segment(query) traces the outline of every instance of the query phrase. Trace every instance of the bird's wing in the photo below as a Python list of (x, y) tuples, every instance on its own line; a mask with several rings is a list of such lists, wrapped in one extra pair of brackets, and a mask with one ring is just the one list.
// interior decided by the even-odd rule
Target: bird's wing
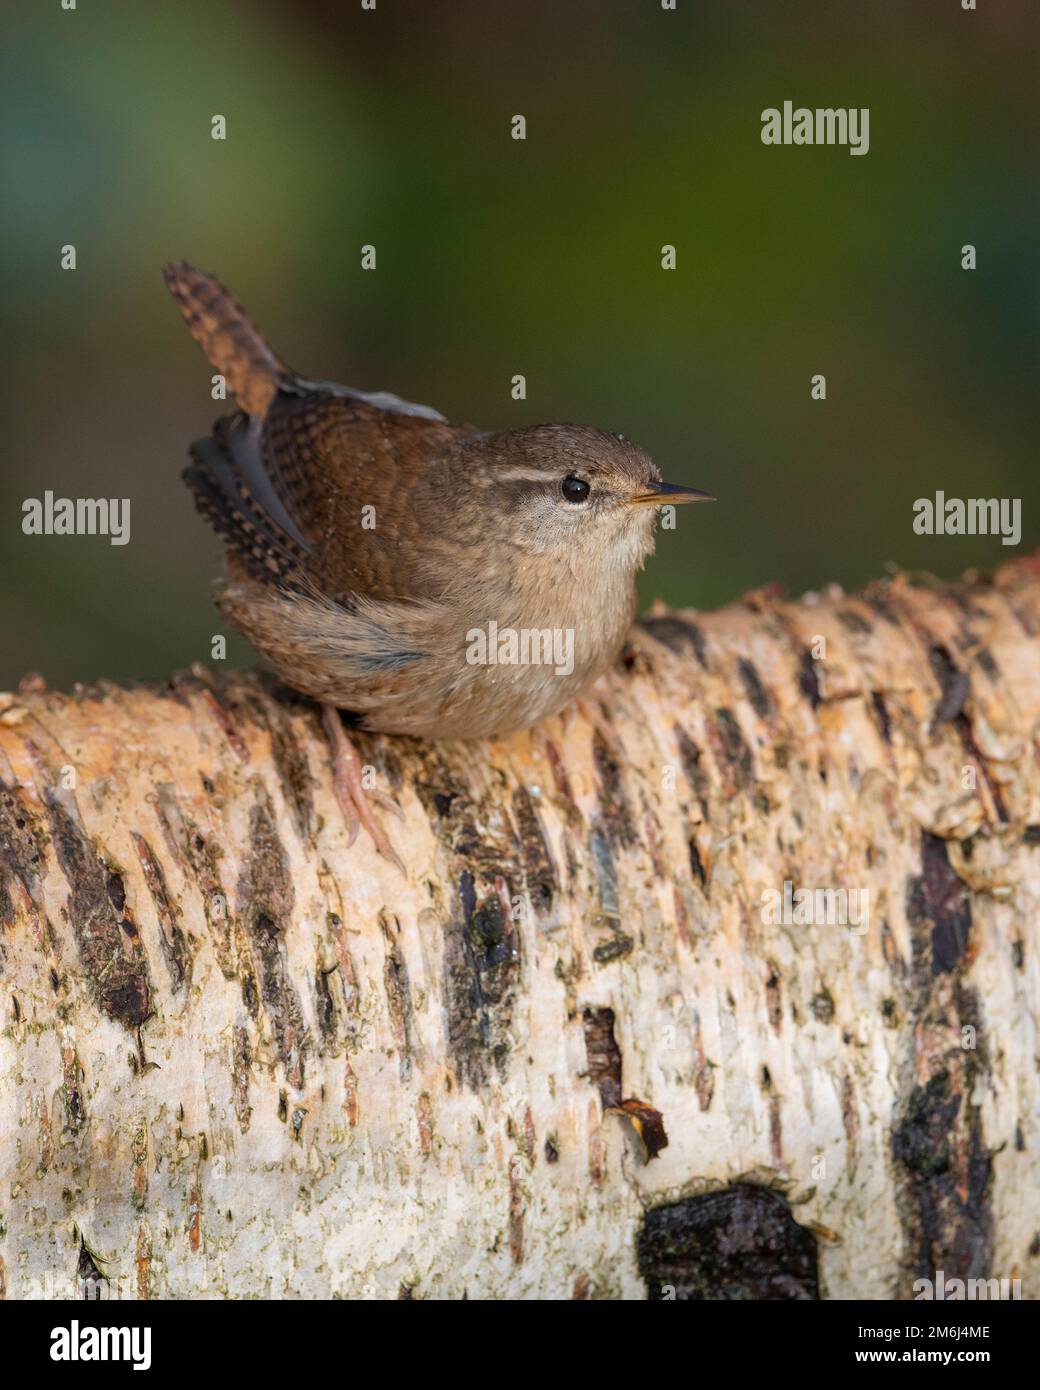
[(428, 407), (416, 407), (384, 394), (372, 397), (340, 387), (289, 379), (278, 389), (263, 419), (241, 415), (219, 420), (212, 437), (191, 446), (192, 463), (184, 473), (200, 510), (256, 579), (294, 589), (316, 590), (346, 604), (359, 593), (378, 600), (434, 598), (420, 560), (431, 519), (414, 505), (413, 490), (453, 446), (472, 432), (449, 424)]

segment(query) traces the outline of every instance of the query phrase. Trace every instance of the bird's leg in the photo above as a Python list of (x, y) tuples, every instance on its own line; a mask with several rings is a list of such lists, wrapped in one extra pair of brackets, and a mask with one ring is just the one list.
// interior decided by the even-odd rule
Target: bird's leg
[(363, 767), (360, 757), (346, 733), (338, 709), (331, 705), (322, 705), (323, 722), (332, 747), (332, 767), (335, 792), (347, 825), (350, 845), (356, 840), (359, 823), (365, 826), (378, 852), (395, 866), (407, 877), (405, 866), (369, 806), (371, 802), (403, 819), (403, 814), (399, 806), (388, 795), (376, 790), (366, 790), (362, 781)]

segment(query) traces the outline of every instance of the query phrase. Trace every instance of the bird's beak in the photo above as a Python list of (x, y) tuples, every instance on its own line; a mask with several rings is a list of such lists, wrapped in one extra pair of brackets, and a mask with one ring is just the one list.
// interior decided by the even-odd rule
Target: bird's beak
[(714, 496), (702, 490), (681, 485), (675, 485), (664, 482), (649, 483), (648, 490), (629, 499), (630, 504), (634, 506), (658, 506), (710, 501), (717, 500)]

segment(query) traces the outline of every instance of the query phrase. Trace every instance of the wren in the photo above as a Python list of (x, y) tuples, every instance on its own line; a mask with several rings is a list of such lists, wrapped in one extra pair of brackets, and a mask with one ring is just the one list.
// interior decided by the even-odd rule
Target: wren
[(323, 704), (338, 796), (354, 837), (360, 817), (382, 854), (401, 864), (365, 799), (393, 808), (388, 798), (361, 786), (361, 765), (337, 711), (350, 711), (364, 729), (437, 740), (480, 739), (530, 726), (559, 710), (613, 663), (636, 611), (636, 575), (653, 549), (658, 507), (714, 499), (698, 489), (664, 483), (649, 456), (623, 436), (584, 426), (551, 424), (488, 432), (449, 423), (438, 411), (383, 392), (367, 392), (299, 376), (275, 355), (241, 308), (214, 276), (181, 262), (163, 272), (189, 328), (236, 399), (240, 411), (217, 420), (211, 436), (192, 444), (184, 475), (199, 510), (226, 542), (227, 575), (217, 606), (276, 667), (287, 684)]

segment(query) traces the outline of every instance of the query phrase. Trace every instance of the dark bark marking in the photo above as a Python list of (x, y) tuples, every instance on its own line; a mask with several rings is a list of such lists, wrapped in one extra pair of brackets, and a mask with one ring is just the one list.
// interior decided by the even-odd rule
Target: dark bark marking
[(601, 823), (605, 829), (612, 845), (630, 846), (637, 841), (631, 804), (623, 782), (623, 770), (615, 750), (611, 748), (603, 734), (597, 729), (593, 739), (593, 753), (600, 786)]
[(589, 851), (596, 876), (601, 916), (611, 925), (620, 921), (620, 903), (617, 876), (608, 833), (598, 821), (590, 827), (589, 840)]
[[(14, 906), (3, 871), (0, 869), (0, 929), (13, 923), (15, 914)], [(1, 938), (0, 940), (0, 973), (3, 973), (6, 959), (6, 949)]]
[(64, 1113), (64, 1128), (73, 1135), (79, 1133), (86, 1119), (86, 1114), (82, 1091), (82, 1066), (74, 1048), (67, 1045), (63, 1047), (62, 1064), (62, 1097)]
[(843, 1076), (841, 1105), (843, 1125), (846, 1134), (849, 1169), (853, 1173), (856, 1168), (858, 1153), (859, 1121), (855, 1103), (855, 1090), (852, 1075), (848, 1072)]
[(238, 883), (238, 907), (254, 951), (260, 962), (261, 998), (275, 1036), (279, 1054), (290, 1083), (299, 1090), (303, 1086), (305, 1053), (309, 1045), (300, 1002), (290, 977), (285, 948), (285, 934), (294, 903), (294, 893), (285, 850), (278, 836), (268, 793), (258, 786), (257, 799), (251, 811), (249, 848)]
[(887, 581), (875, 581), (868, 585), (863, 594), (863, 598), (870, 608), (890, 626), (897, 629), (901, 626), (899, 616), (892, 607), (887, 596)]
[(684, 774), (698, 802), (704, 819), (709, 820), (708, 804), (711, 790), (710, 781), (702, 761), (702, 752), (682, 727), (676, 725), (674, 729)]
[(635, 943), (632, 937), (620, 931), (616, 930), (608, 940), (597, 945), (593, 951), (593, 959), (597, 964), (604, 965), (628, 955), (633, 951)]
[(688, 843), (691, 872), (703, 889), (707, 892), (706, 879), (706, 873), (697, 845), (692, 835)]
[(232, 916), (220, 875), (219, 866), (222, 851), (215, 839), (208, 839), (191, 818), (182, 812), (172, 784), (164, 783), (157, 787), (157, 813), (167, 845), (180, 861), (186, 872), (193, 875), (201, 896), (204, 914), (213, 943), (218, 965), (225, 978), (233, 979), (236, 975), (232, 936), (233, 928)]
[[(933, 1277), (938, 1267), (961, 1279), (988, 1277), (992, 1254), (992, 1215), (987, 1203), (992, 1164), (982, 1139), (980, 1111), (976, 1108), (962, 1115), (962, 1094), (951, 1091), (949, 1072), (945, 1070), (933, 1074), (925, 1085), (913, 1086), (902, 1121), (893, 1132), (892, 1153), (906, 1174), (915, 1216), (909, 1233), (914, 1271), (918, 1277)], [(957, 1149), (966, 1139), (966, 1153), (958, 1156)]]
[(583, 1011), (584, 1036), (586, 1049), (588, 1076), (599, 1092), (604, 1110), (619, 1106), (622, 1096), (622, 1057), (614, 1034), (615, 1012), (609, 1008), (586, 1007)]
[(477, 1090), (485, 1083), (492, 1067), (501, 1069), (510, 1048), (513, 1008), (520, 982), (521, 934), (511, 906), (525, 878), (523, 834), (490, 796), (487, 802), (475, 803), (465, 782), (442, 751), (432, 747), (407, 770), (449, 861), (443, 879), (457, 885), (444, 922), (444, 987), (448, 1049), (463, 1083)]
[(31, 898), (48, 838), (37, 818), (23, 803), (15, 789), (0, 781), (0, 926), (10, 925), (14, 920), (15, 906), (6, 881), (8, 875), (18, 881)]
[(907, 913), (910, 924), (915, 934), (923, 930), (931, 931), (929, 956), (931, 972), (936, 975), (954, 971), (965, 958), (971, 926), (971, 900), (967, 888), (950, 866), (945, 841), (925, 831), (922, 836), (922, 875), (909, 881), (907, 897)]
[(82, 1237), (77, 1262), (77, 1275), (81, 1291), (80, 1298), (89, 1301), (95, 1301), (102, 1297), (101, 1287), (110, 1283), (109, 1279), (100, 1268), (96, 1258), (89, 1249)]
[(818, 1022), (827, 1025), (834, 1021), (835, 1007), (833, 996), (824, 984), (812, 998), (810, 1007), (814, 1017)]
[(715, 1081), (714, 1075), (715, 1065), (705, 1054), (700, 1017), (696, 1021), (693, 1039), (693, 1046), (695, 1061), (694, 1081), (700, 1109), (703, 1113), (709, 1110), (713, 1098)]
[(941, 644), (933, 644), (929, 649), (928, 656), (933, 673), (940, 688), (940, 697), (933, 713), (932, 728), (936, 728), (943, 723), (956, 721), (963, 711), (970, 692), (970, 676), (956, 666), (947, 648)]
[(836, 610), (836, 617), (849, 632), (856, 635), (868, 636), (873, 633), (873, 626), (865, 617), (854, 609), (847, 608)]
[(782, 1006), (781, 977), (779, 969), (773, 961), (766, 961), (768, 973), (765, 983), (765, 988), (767, 1012), (773, 1030), (779, 1036), (781, 1031), (782, 1023)]
[(524, 1195), (518, 1161), (513, 1161), (510, 1165), (509, 1172), (510, 1194), (508, 1223), (509, 1227), (509, 1242), (512, 1261), (516, 1265), (521, 1263), (523, 1258), (523, 1245), (525, 1206)]
[(886, 745), (891, 745), (892, 724), (886, 702), (882, 691), (872, 691), (868, 710), (873, 714), (875, 722), (882, 739)]
[(715, 711), (715, 719), (708, 724), (714, 756), (725, 784), (727, 795), (731, 795), (735, 792), (749, 790), (753, 780), (753, 755), (744, 738), (738, 722), (729, 709), (720, 708)]
[(131, 831), (148, 890), (152, 899), (160, 930), (160, 939), (163, 955), (170, 975), (172, 992), (176, 994), (191, 977), (192, 955), (188, 939), (178, 923), (180, 912), (172, 903), (161, 864), (143, 835)]
[(822, 702), (822, 693), (817, 663), (810, 649), (806, 647), (801, 656), (798, 669), (798, 684), (801, 691), (815, 711)]
[[(918, 1022), (908, 1043), (907, 1089), (898, 1102), (893, 1124), (892, 1151), (901, 1175), (900, 1195), (908, 1249), (916, 1277), (932, 1277), (939, 1267), (958, 1279), (986, 1277), (992, 1260), (993, 1224), (989, 1201), (991, 1161), (982, 1133), (981, 1110), (969, 1100), (988, 1066), (987, 1048), (980, 1034), (980, 1011), (975, 991), (965, 983), (964, 972), (970, 960), (971, 897), (949, 864), (945, 841), (926, 833), (922, 836), (922, 874), (908, 883), (907, 913), (911, 931), (912, 963), (907, 1015)], [(929, 1077), (920, 1078), (921, 1056), (936, 1059)], [(975, 1048), (964, 1046), (962, 1031), (969, 1026), (975, 1031)]]
[(512, 1006), (519, 979), (519, 940), (515, 926), (505, 911), (499, 892), (478, 899), (474, 874), (464, 869), (458, 881), (458, 913), (453, 915), (446, 936), (445, 964), (449, 1046), (465, 1083), (477, 1090), (487, 1080), (489, 1060), (500, 1069), (508, 1054)]
[(328, 969), (324, 968), (319, 961), (315, 976), (316, 1011), (320, 1032), (325, 1043), (334, 1043), (336, 1038), (337, 1024), (337, 1012), (332, 992), (329, 986), (329, 976), (336, 973), (338, 966)]
[(252, 1110), (249, 1100), (251, 1065), (252, 1060), (249, 1034), (246, 1028), (236, 1024), (233, 1031), (232, 1086), (233, 1103), (240, 1130), (244, 1135), (249, 1127)]
[(80, 827), (56, 796), (45, 790), (43, 797), (54, 852), (70, 890), (66, 911), (95, 1001), (104, 1012), (135, 1034), (152, 1012), (151, 990), (147, 963), (136, 927), (125, 911), (125, 891), (121, 875), (101, 859)]
[(640, 627), (676, 655), (694, 654), (702, 669), (708, 670), (706, 641), (703, 632), (691, 621), (676, 615), (668, 615), (643, 617), (639, 622)]
[[(388, 919), (384, 916), (381, 922), (386, 948), (384, 963), (384, 985), (391, 1028), (398, 1054), (400, 1078), (405, 1082), (411, 1076), (412, 1056), (413, 1005), (407, 965)], [(394, 928), (400, 930), (395, 918)]]
[(777, 1193), (742, 1183), (730, 1188), (656, 1208), (648, 1212), (638, 1237), (638, 1262), (651, 1300), (673, 1297), (677, 1300), (803, 1301), (819, 1299), (817, 1242), (812, 1233), (795, 1220), (786, 1201)]
[(536, 914), (544, 917), (551, 913), (558, 891), (557, 873), (535, 802), (527, 788), (521, 785), (512, 796), (512, 810), (519, 837), (520, 851), (528, 897)]
[(991, 652), (984, 648), (978, 651), (976, 659), (980, 668), (989, 679), (995, 683), (1000, 679), (1001, 675), (1000, 669)]
[(772, 699), (763, 684), (754, 664), (748, 658), (739, 658), (737, 669), (749, 701), (756, 713), (762, 720), (767, 721), (772, 717), (774, 711)]

